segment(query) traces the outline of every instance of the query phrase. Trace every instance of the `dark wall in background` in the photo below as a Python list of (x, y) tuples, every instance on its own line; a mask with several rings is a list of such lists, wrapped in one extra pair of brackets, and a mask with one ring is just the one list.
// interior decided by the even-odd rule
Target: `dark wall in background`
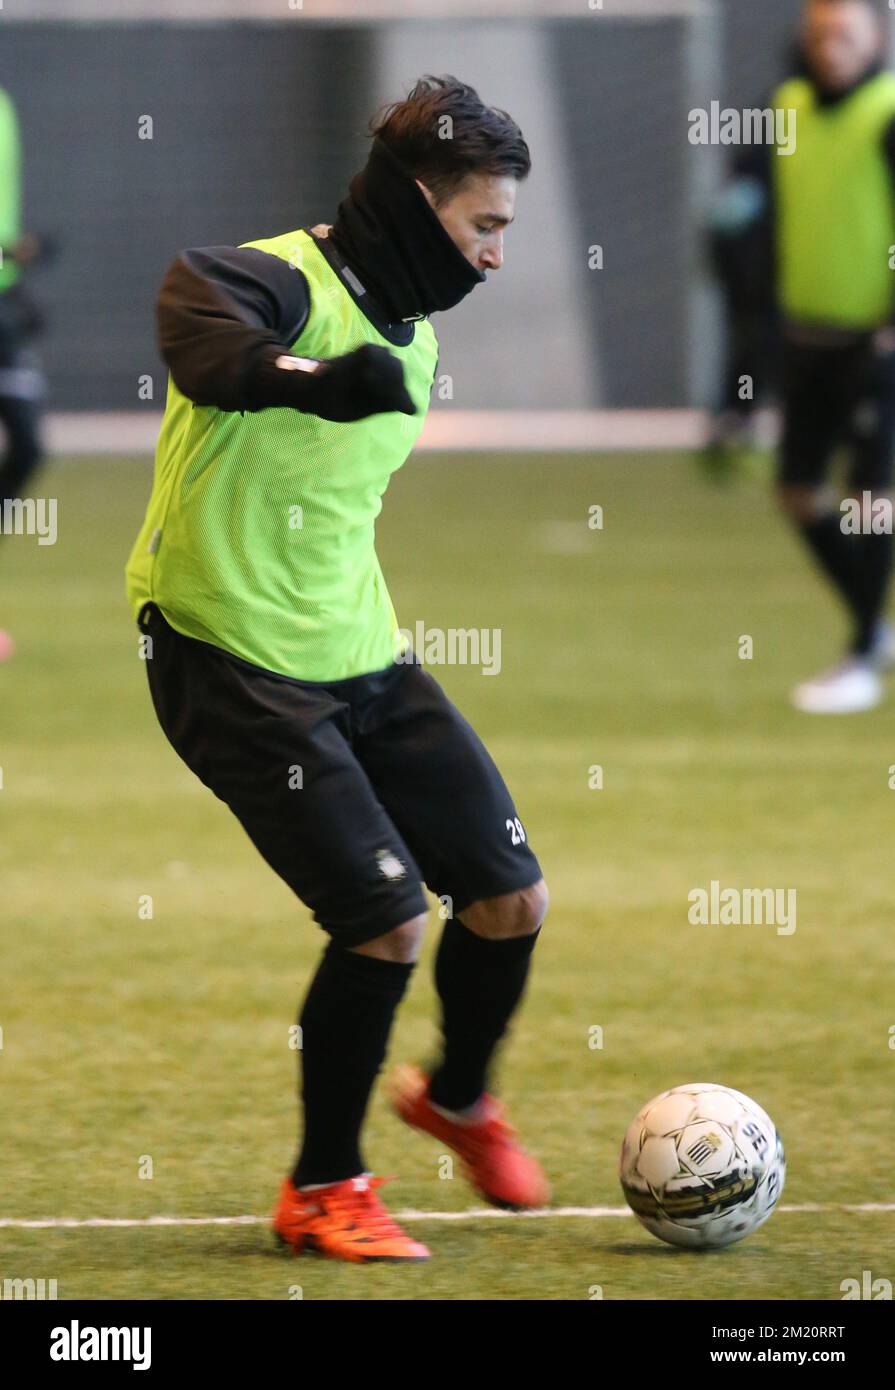
[[(687, 199), (693, 153), (686, 140), (687, 114), (695, 102), (689, 88), (687, 52), (689, 21), (677, 17), (613, 24), (563, 23), (552, 28), (553, 58), (564, 133), (572, 163), (577, 202), (575, 211), (588, 242), (604, 246), (604, 271), (598, 275), (582, 269), (580, 281), (606, 401), (614, 407), (643, 408), (693, 404), (688, 399), (689, 307), (701, 232)], [(777, 82), (790, 70), (790, 54), (803, 0), (721, 0), (717, 100), (738, 109), (765, 104)]]
[(647, 23), (566, 23), (552, 30), (557, 95), (562, 105), (563, 131), (572, 165), (577, 207), (557, 210), (557, 217), (576, 216), (582, 228), (582, 245), (603, 247), (603, 271), (589, 271), (582, 251), (580, 278), (581, 294), (589, 308), (593, 352), (598, 362), (605, 401), (615, 407), (658, 407), (685, 403), (687, 310), (690, 287), (686, 180), (688, 99), (686, 90), (685, 21), (668, 18)]
[(803, 4), (801, 0), (722, 0), (724, 19), (724, 69), (726, 76), (723, 103), (738, 108), (763, 106), (769, 99), (776, 85), (791, 73), (791, 58)]
[[(24, 133), (26, 224), (58, 235), (62, 248), (57, 263), (33, 275), (32, 289), (50, 315), (50, 329), (41, 343), (55, 409), (140, 409), (136, 380), (148, 371), (158, 383), (153, 409), (161, 403), (164, 370), (155, 350), (153, 306), (159, 279), (178, 247), (238, 242), (331, 218), (350, 178), (366, 157), (366, 123), (375, 105), (375, 46), (387, 38), (385, 25), (200, 24), (96, 25), (11, 23), (0, 30), (0, 80), (17, 102)], [(625, 22), (590, 17), (539, 25), (550, 55), (556, 118), (571, 171), (572, 204), (554, 210), (557, 218), (572, 220), (582, 259), (574, 272), (588, 316), (595, 379), (602, 381), (602, 402), (618, 408), (687, 405), (693, 292), (700, 233), (689, 201), (687, 112), (694, 103), (688, 88), (687, 20), (677, 18)], [(719, 100), (737, 107), (761, 104), (781, 75), (800, 0), (722, 0)], [(586, 247), (596, 243), (604, 247), (604, 271), (598, 275), (586, 267)], [(138, 139), (140, 116), (154, 118), (154, 140)]]
[[(157, 381), (155, 409), (163, 398), (163, 368), (155, 348), (153, 306), (159, 279), (178, 248), (186, 245), (233, 244), (331, 218), (350, 177), (366, 158), (365, 126), (372, 108), (371, 61), (375, 32), (368, 26), (305, 27), (240, 24), (90, 26), (57, 23), (9, 24), (0, 35), (0, 81), (17, 103), (23, 133), (26, 226), (58, 235), (62, 247), (57, 263), (34, 274), (30, 285), (51, 319), (40, 349), (51, 381), (51, 406), (58, 409), (140, 409), (136, 379), (148, 371)], [(145, 114), (154, 118), (154, 139), (138, 139), (138, 119)]]

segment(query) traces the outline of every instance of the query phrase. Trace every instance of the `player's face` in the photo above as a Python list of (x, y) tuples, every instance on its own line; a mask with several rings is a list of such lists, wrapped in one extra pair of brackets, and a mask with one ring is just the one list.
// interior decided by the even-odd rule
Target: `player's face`
[(472, 174), (465, 179), (458, 192), (441, 207), (436, 207), (429, 191), (420, 181), (416, 181), (447, 232), (468, 261), (479, 271), (498, 270), (503, 262), (503, 230), (514, 219), (517, 181), (513, 176)]
[(861, 0), (851, 0), (847, 3), (831, 3), (827, 0), (813, 0), (806, 12), (803, 33), (805, 51), (812, 72), (825, 87), (834, 91), (846, 89), (859, 79), (881, 49), (881, 32), (872, 9)]

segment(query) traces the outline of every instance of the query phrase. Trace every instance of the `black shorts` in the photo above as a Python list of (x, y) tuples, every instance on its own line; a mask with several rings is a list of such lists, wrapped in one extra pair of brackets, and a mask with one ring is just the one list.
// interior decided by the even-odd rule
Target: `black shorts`
[(374, 673), (328, 683), (299, 681), (260, 669), (215, 647), (175, 632), (155, 605), (147, 604), (140, 615), (140, 629), (152, 639), (146, 662), (152, 698), (163, 731), (184, 762), (232, 810), (265, 860), (307, 905), (320, 926), (345, 946), (357, 946), (427, 911), (422, 882), (445, 904), (444, 916), (458, 915), (475, 900), (516, 891), (537, 882), (542, 874), (503, 779), (475, 732), (416, 659)]
[(820, 346), (786, 342), (783, 349), (783, 387), (784, 421), (779, 478), (783, 485), (820, 487), (826, 482), (834, 450), (845, 444), (852, 450), (848, 484), (855, 491), (887, 492), (891, 486), (895, 440), (895, 350), (877, 348), (874, 335), (866, 335), (856, 342), (837, 346)]

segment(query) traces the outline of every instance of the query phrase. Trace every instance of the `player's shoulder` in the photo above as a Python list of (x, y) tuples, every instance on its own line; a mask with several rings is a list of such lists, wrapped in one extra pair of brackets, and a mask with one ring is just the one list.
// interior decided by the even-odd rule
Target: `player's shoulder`
[(219, 245), (187, 248), (180, 251), (169, 269), (168, 277), (179, 281), (183, 275), (213, 281), (242, 295), (257, 291), (266, 292), (275, 298), (290, 301), (298, 297), (307, 300), (308, 288), (298, 260), (272, 253), (261, 241), (233, 246)]
[(287, 232), (273, 236), (255, 239), (241, 244), (239, 250), (262, 252), (287, 263), (292, 268), (304, 270), (313, 259), (316, 250), (313, 237), (306, 228), (298, 228)]
[(877, 83), (877, 87), (880, 94), (886, 101), (887, 106), (895, 106), (895, 72), (887, 69), (878, 74)]
[(787, 78), (779, 84), (772, 94), (771, 105), (777, 107), (787, 103), (792, 106), (797, 106), (812, 101), (814, 92), (813, 86), (809, 78), (801, 75), (794, 75)]

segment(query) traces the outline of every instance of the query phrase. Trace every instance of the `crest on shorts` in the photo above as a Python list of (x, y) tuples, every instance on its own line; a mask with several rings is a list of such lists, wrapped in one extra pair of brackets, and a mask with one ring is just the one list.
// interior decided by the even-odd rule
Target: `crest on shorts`
[(387, 849), (380, 849), (376, 856), (380, 873), (385, 878), (391, 881), (396, 881), (405, 877), (407, 872), (406, 866), (393, 852)]

